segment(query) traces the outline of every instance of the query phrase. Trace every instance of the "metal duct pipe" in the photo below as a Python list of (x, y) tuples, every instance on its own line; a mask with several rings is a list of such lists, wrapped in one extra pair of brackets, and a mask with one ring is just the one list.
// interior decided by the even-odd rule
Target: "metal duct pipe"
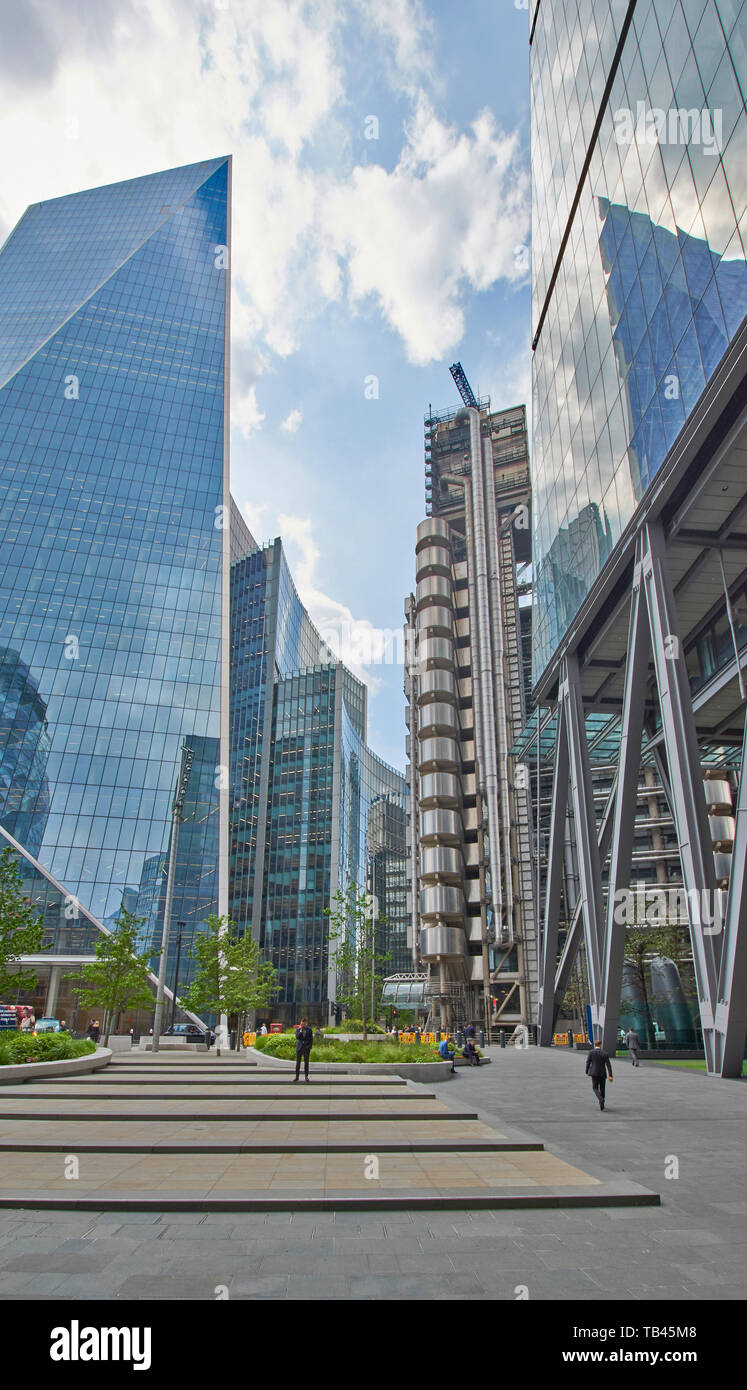
[(503, 922), (503, 890), (500, 869), (501, 844), (498, 805), (498, 779), (494, 724), (491, 716), (495, 684), (491, 644), (491, 631), (488, 574), (488, 557), (483, 479), (483, 461), (480, 412), (469, 407), (471, 467), (471, 495), (473, 518), (473, 549), (477, 606), (477, 644), (480, 662), (479, 682), (473, 681), (473, 698), (476, 705), (478, 695), (483, 747), (482, 767), (490, 843), (492, 897), (496, 921)]
[(500, 580), (500, 562), (493, 476), (492, 444), (487, 436), (482, 442), (482, 481), (484, 490), (489, 569), (489, 589), (495, 662), (494, 698), (497, 756), (502, 822), (502, 841), (506, 904), (506, 920), (511, 944), (515, 940), (513, 885), (511, 854), (511, 814), (508, 772), (508, 754), (509, 746), (505, 690), (505, 657), (502, 598)]

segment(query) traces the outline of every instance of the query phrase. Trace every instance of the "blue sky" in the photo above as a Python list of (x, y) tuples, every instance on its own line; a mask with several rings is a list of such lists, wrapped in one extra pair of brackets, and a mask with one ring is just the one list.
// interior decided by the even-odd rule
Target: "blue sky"
[(375, 0), (262, 0), (99, 0), (20, 0), (0, 18), (0, 241), (30, 202), (230, 152), (234, 155), (232, 438), (232, 489), (259, 541), (282, 533), (300, 594), (333, 647), (336, 634), (369, 686), (369, 742), (386, 761), (404, 767), (402, 665), (376, 659), (382, 633), (401, 628), (404, 598), (414, 585), (413, 530), (424, 514), (423, 417), (429, 405), (450, 409), (459, 403), (447, 367), (461, 358), (473, 385), (500, 407), (529, 401), (530, 337), (528, 273), (516, 248), (528, 245), (528, 12), (508, 0)]

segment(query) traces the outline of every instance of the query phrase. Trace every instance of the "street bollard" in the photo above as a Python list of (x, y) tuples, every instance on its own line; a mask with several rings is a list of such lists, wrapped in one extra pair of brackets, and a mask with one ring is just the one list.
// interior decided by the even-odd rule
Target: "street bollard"
[(485, 1047), (485, 1034), (484, 1030), (480, 1030), (479, 1035), (479, 1044), (481, 1047)]
[(500, 1044), (501, 1048), (506, 1048), (506, 1035), (505, 1030), (501, 1029), (500, 1032)]

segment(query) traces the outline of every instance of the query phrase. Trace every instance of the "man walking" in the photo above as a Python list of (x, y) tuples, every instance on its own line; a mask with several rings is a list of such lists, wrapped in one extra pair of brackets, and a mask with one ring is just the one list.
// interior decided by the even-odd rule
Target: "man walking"
[(305, 1082), (309, 1083), (309, 1064), (310, 1052), (313, 1045), (313, 1032), (306, 1019), (302, 1018), (300, 1024), (296, 1029), (296, 1067), (295, 1082), (299, 1081), (301, 1063), (303, 1059), (304, 1066)]
[(607, 1074), (611, 1082), (613, 1080), (611, 1064), (609, 1056), (603, 1049), (601, 1039), (595, 1039), (593, 1048), (587, 1054), (586, 1069), (587, 1075), (591, 1075), (594, 1093), (599, 1102), (600, 1111), (605, 1109), (605, 1091)]
[(636, 1068), (639, 1064), (639, 1060), (640, 1040), (636, 1032), (630, 1027), (624, 1039), (632, 1064)]

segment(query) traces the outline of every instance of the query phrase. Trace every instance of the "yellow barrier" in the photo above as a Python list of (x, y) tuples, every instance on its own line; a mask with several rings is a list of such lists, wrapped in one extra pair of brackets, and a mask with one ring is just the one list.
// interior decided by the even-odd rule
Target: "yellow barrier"
[(242, 1042), (245, 1047), (253, 1046), (255, 1044), (257, 1035), (256, 1032), (245, 1032), (242, 1036)]
[[(553, 1035), (553, 1045), (565, 1046), (569, 1046), (569, 1034), (567, 1033), (557, 1033)], [(588, 1040), (584, 1034), (573, 1034), (575, 1042), (583, 1045), (588, 1043)]]

